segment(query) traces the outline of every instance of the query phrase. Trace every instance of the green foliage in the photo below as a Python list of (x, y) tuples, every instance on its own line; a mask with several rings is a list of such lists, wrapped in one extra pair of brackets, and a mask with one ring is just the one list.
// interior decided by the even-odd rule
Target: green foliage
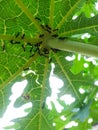
[[(86, 130), (91, 129), (92, 125), (98, 121), (98, 98), (96, 97), (98, 89), (95, 83), (98, 79), (98, 63), (97, 59), (93, 58), (93, 60), (88, 61), (89, 57), (83, 56), (79, 54), (75, 53), (65, 52), (49, 48), (45, 44), (48, 38), (54, 37), (59, 38), (67, 36), (70, 40), (74, 41), (74, 40), (82, 42), (86, 44), (89, 42), (91, 44), (97, 44), (98, 28), (98, 12), (95, 8), (95, 4), (96, 0), (32, 0), (1, 0), (0, 3), (0, 117), (3, 117), (5, 111), (10, 103), (10, 96), (13, 94), (12, 85), (17, 82), (21, 82), (27, 79), (27, 84), (22, 94), (13, 103), (14, 107), (18, 109), (25, 104), (31, 102), (33, 107), (29, 108), (25, 108), (25, 112), (28, 112), (28, 115), (23, 117), (17, 118), (13, 120), (14, 125), (6, 126), (5, 129), (9, 130), (14, 127), (17, 130), (64, 130), (65, 126), (71, 121), (76, 121), (79, 125), (69, 128), (69, 130)], [(48, 96), (51, 96), (52, 92), (50, 80), (51, 73), (57, 78), (61, 79), (63, 83), (63, 87), (59, 87), (59, 89), (55, 99), (55, 102), (51, 101), (52, 108), (51, 111), (46, 103)], [(69, 95), (75, 99), (74, 103), (68, 104), (61, 97), (65, 95)], [(62, 112), (57, 112), (57, 109), (55, 105), (56, 102), (63, 107)], [(85, 33), (89, 33), (91, 37), (85, 39), (81, 39), (81, 36)], [(89, 118), (93, 118), (93, 124), (87, 122)], [(61, 120), (61, 116), (65, 116), (67, 118), (65, 120)], [(84, 93), (80, 93), (80, 89), (84, 89)], [(53, 89), (57, 87), (56, 81)], [(91, 13), (94, 13), (95, 16), (91, 17)], [(53, 71), (52, 68), (53, 63), (55, 67)], [(73, 19), (74, 16), (77, 16), (77, 18)], [(79, 109), (79, 112), (74, 110)], [(69, 56), (71, 60), (68, 59)], [(18, 87), (17, 85), (18, 90), (20, 91)]]

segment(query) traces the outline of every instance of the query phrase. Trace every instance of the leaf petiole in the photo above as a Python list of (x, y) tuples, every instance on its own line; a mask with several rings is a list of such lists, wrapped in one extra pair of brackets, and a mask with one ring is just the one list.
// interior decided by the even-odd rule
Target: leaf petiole
[(85, 55), (94, 57), (98, 58), (98, 46), (93, 45), (89, 44), (82, 43), (80, 42), (72, 41), (67, 39), (63, 40), (56, 38), (51, 38), (47, 40), (46, 44), (48, 47), (64, 51), (72, 52), (79, 53)]

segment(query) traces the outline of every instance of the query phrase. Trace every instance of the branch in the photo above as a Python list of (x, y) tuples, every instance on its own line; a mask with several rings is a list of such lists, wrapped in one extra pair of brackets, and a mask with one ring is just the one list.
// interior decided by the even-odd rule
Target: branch
[(66, 39), (64, 40), (59, 39), (55, 38), (50, 38), (52, 39), (48, 39), (46, 43), (47, 46), (51, 48), (58, 49), (64, 51), (72, 52), (79, 53), (85, 55), (94, 57), (98, 58), (98, 46), (93, 45), (89, 44), (87, 44), (79, 42), (67, 40)]

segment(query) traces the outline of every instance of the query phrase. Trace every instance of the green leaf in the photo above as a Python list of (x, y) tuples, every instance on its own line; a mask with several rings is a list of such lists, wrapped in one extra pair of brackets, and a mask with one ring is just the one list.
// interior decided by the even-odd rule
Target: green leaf
[[(32, 0), (27, 1), (25, 0), (1, 0), (0, 3), (0, 124), (0, 128), (10, 129), (21, 130), (63, 130), (68, 123), (73, 120), (78, 122), (78, 126), (69, 129), (73, 129), (86, 130), (92, 126), (89, 124), (87, 118), (92, 117), (95, 123), (97, 120), (97, 102), (95, 100), (97, 93), (97, 84), (94, 82), (98, 80), (98, 63), (97, 59), (87, 60), (91, 57), (81, 56), (80, 60), (79, 58), (80, 54), (70, 52), (66, 52), (58, 50), (47, 45), (49, 39), (53, 40), (53, 38), (62, 40), (62, 43), (64, 38), (68, 38), (68, 40), (72, 40), (83, 42), (89, 45), (89, 43), (97, 46), (98, 26), (98, 17), (97, 12), (94, 6), (96, 1), (96, 0), (89, 1), (81, 0), (59, 0), (61, 1), (53, 0), (38, 0), (40, 1)], [(91, 37), (86, 39), (81, 39), (82, 34), (89, 33)], [(94, 17), (90, 17), (92, 10), (95, 15)], [(69, 97), (74, 100), (69, 103), (68, 101)], [(19, 109), (24, 115), (23, 117), (19, 113)], [(17, 115), (12, 119), (10, 117), (15, 114)], [(11, 116), (6, 118), (7, 113)], [(48, 98), (50, 101), (50, 107), (48, 103)], [(14, 109), (9, 110), (12, 105)], [(81, 93), (81, 88), (85, 92)], [(72, 18), (77, 15), (76, 19)], [(73, 112), (78, 109), (80, 109), (79, 111)], [(51, 77), (55, 79), (51, 81)], [(21, 84), (25, 81), (25, 85)], [(7, 125), (4, 126), (4, 121)], [(61, 81), (62, 85), (58, 82)], [(9, 121), (11, 125), (8, 125)], [(85, 64), (87, 65), (85, 68)], [(14, 86), (16, 83), (16, 87)], [(62, 116), (64, 119), (63, 121)]]
[(70, 21), (64, 23), (64, 24), (61, 28), (59, 32), (60, 36), (65, 36), (63, 35), (67, 36), (68, 35), (69, 36), (77, 34), (89, 33), (89, 34), (97, 36), (97, 33), (96, 33), (98, 29), (98, 23), (97, 18), (98, 20), (98, 15), (95, 15), (95, 16), (91, 18), (86, 18), (84, 15), (80, 15), (79, 17), (74, 20), (70, 20)]
[(98, 119), (98, 117), (96, 116), (98, 113), (98, 108), (97, 104), (98, 106), (98, 101), (94, 101), (92, 105), (90, 110), (91, 112), (92, 118), (93, 116), (94, 123), (96, 123)]
[(82, 122), (84, 122), (86, 118), (87, 119), (89, 116), (89, 112), (90, 114), (89, 110), (90, 106), (92, 102), (93, 101), (89, 101), (88, 104), (87, 104), (80, 109), (78, 113), (74, 116), (73, 117), (72, 119), (78, 119)]

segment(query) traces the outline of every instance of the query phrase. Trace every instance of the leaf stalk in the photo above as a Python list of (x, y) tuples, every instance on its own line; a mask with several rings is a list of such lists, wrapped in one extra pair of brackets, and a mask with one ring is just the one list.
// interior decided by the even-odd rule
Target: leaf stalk
[(93, 45), (79, 42), (68, 40), (67, 39), (63, 40), (54, 38), (49, 39), (47, 40), (46, 44), (48, 47), (64, 51), (72, 52), (77, 53), (79, 53), (83, 55), (90, 56), (98, 58), (98, 46)]

